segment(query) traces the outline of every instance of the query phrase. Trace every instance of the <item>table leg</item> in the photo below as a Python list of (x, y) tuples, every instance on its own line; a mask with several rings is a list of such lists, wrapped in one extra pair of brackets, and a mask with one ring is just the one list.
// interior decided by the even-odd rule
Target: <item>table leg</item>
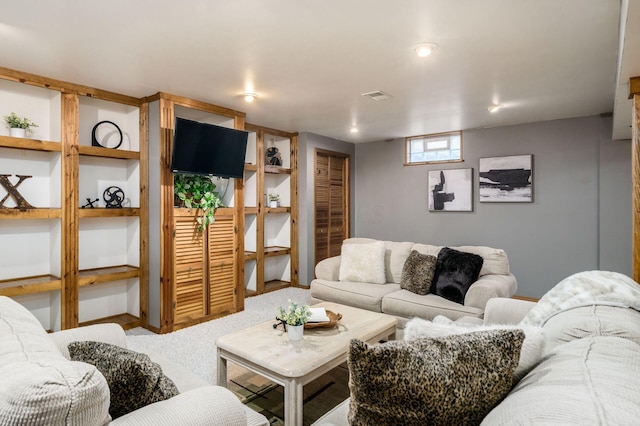
[(217, 354), (217, 385), (227, 388), (227, 360), (221, 356), (221, 352), (218, 347)]
[(284, 387), (284, 420), (285, 426), (299, 426), (303, 424), (303, 386), (299, 379), (293, 378), (287, 380)]

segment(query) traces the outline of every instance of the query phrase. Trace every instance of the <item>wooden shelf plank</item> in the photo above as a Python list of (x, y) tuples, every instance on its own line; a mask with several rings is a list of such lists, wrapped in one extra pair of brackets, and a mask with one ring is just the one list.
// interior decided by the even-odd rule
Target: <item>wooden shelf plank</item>
[(269, 214), (280, 213), (290, 213), (291, 209), (290, 207), (281, 207), (273, 208), (269, 207), (265, 209), (265, 213)]
[(278, 166), (274, 166), (266, 165), (264, 167), (264, 173), (273, 174), (291, 174), (291, 169)]
[(79, 323), (79, 326), (85, 326), (97, 324), (116, 323), (122, 326), (123, 329), (126, 330), (140, 326), (140, 319), (132, 314), (124, 313), (89, 321)]
[(80, 287), (84, 286), (116, 281), (126, 279), (138, 277), (140, 272), (138, 267), (127, 265), (119, 265), (119, 266), (82, 270), (79, 271), (79, 275), (78, 284)]
[(258, 214), (258, 207), (245, 207), (244, 209), (244, 213), (247, 214)]
[(255, 252), (249, 251), (245, 251), (245, 253), (244, 257), (245, 261), (256, 260), (257, 260), (257, 253)]
[(60, 208), (39, 208), (22, 210), (15, 208), (0, 208), (0, 219), (48, 219), (61, 218), (62, 212)]
[(287, 281), (279, 280), (273, 280), (269, 281), (264, 282), (264, 293), (278, 290), (292, 286), (291, 285), (291, 283)]
[(78, 213), (80, 218), (95, 217), (136, 217), (140, 215), (140, 209), (138, 208), (79, 208)]
[(115, 149), (100, 147), (81, 145), (78, 148), (79, 154), (88, 156), (103, 157), (107, 158), (124, 159), (140, 159), (140, 153), (136, 151), (132, 151)]
[(0, 295), (10, 297), (29, 294), (41, 293), (61, 289), (61, 282), (60, 278), (50, 275), (40, 275), (42, 276), (27, 277), (15, 279), (4, 280), (0, 281)]
[(281, 256), (285, 255), (289, 255), (291, 251), (291, 249), (287, 247), (275, 246), (264, 247), (264, 256), (267, 257)]
[(8, 136), (0, 136), (0, 147), (24, 149), (39, 151), (61, 152), (62, 148), (62, 144), (60, 142), (56, 142), (25, 138), (19, 138)]
[(245, 171), (256, 171), (258, 170), (258, 166), (255, 164), (245, 163), (244, 168)]

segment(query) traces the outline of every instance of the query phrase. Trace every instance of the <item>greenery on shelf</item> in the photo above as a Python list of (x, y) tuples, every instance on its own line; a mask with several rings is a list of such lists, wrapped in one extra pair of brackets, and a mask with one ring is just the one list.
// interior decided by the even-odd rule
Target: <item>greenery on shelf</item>
[(7, 124), (9, 128), (18, 128), (27, 130), (31, 130), (33, 128), (38, 127), (38, 125), (27, 118), (22, 118), (17, 116), (15, 112), (11, 112), (13, 113), (4, 116), (4, 119)]
[(270, 194), (268, 195), (269, 201), (280, 201), (280, 196), (277, 194)]
[(198, 230), (201, 232), (211, 223), (215, 221), (214, 215), (217, 208), (224, 206), (222, 201), (214, 191), (216, 187), (209, 176), (179, 174), (174, 174), (174, 193), (180, 207), (200, 209), (202, 214), (197, 220), (199, 226)]
[(308, 321), (312, 314), (310, 310), (308, 305), (300, 305), (293, 301), (289, 299), (288, 302), (288, 306), (286, 310), (282, 307), (277, 308), (277, 319), (283, 321), (288, 325), (292, 326), (303, 325)]

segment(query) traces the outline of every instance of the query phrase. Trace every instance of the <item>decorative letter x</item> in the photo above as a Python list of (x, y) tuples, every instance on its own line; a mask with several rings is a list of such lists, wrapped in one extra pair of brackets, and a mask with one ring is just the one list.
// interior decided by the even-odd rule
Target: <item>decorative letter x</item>
[(25, 179), (33, 177), (32, 176), (22, 175), (16, 175), (20, 180), (14, 185), (9, 181), (8, 177), (12, 175), (8, 174), (0, 174), (0, 185), (6, 189), (7, 193), (4, 198), (0, 202), (0, 208), (4, 208), (4, 203), (9, 197), (13, 197), (16, 202), (18, 208), (21, 210), (29, 209), (34, 207), (27, 202), (17, 190), (18, 187)]

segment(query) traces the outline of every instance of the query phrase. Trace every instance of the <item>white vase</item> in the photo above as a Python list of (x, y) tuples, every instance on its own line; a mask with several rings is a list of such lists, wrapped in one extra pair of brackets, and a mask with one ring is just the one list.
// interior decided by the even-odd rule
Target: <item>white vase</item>
[(26, 129), (20, 128), (10, 128), (10, 136), (15, 137), (21, 138), (25, 138), (26, 136)]
[(287, 325), (287, 332), (289, 340), (295, 341), (302, 340), (303, 336), (304, 329), (304, 325), (298, 325), (294, 326), (290, 325)]
[(270, 201), (270, 208), (277, 208), (279, 206), (279, 202), (277, 201)]

